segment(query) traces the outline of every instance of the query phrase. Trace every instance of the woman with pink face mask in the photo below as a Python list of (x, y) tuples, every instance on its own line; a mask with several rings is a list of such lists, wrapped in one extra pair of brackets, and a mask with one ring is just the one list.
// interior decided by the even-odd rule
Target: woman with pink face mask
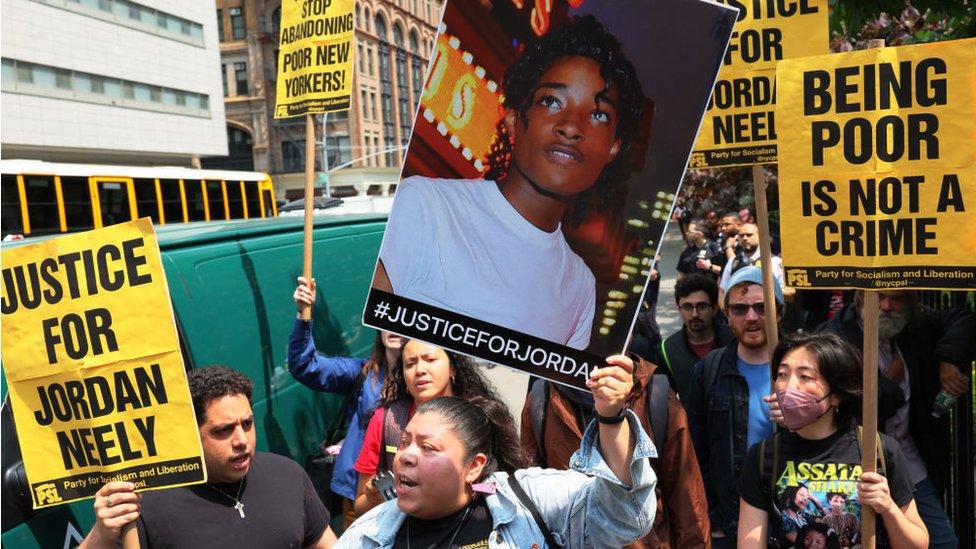
[[(752, 447), (744, 460), (740, 482), (740, 505), (738, 543), (739, 548), (792, 547), (797, 540), (797, 499), (803, 499), (804, 509), (812, 501), (818, 509), (804, 517), (805, 522), (823, 522), (825, 512), (819, 502), (826, 501), (827, 492), (844, 494), (852, 503), (850, 511), (859, 524), (863, 505), (871, 506), (879, 518), (877, 547), (924, 548), (928, 543), (928, 534), (916, 508), (911, 481), (905, 460), (895, 440), (880, 434), (878, 472), (861, 472), (861, 447), (857, 422), (861, 408), (861, 361), (859, 353), (845, 341), (832, 333), (793, 334), (780, 341), (773, 354), (771, 365), (775, 376), (773, 387), (785, 430)], [(792, 495), (792, 505), (783, 505), (784, 495)]]

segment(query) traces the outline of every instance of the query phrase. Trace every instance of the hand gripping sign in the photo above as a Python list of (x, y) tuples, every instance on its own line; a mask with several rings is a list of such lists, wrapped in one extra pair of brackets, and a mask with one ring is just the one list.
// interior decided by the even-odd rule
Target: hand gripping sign
[(132, 481), (139, 490), (183, 485), (206, 480), (202, 451), (156, 238), (148, 218), (102, 229), (66, 236), (3, 251), (0, 276), (4, 373), (35, 509), (93, 496), (104, 483), (114, 480)]
[(944, 42), (868, 50), (782, 61), (776, 70), (780, 88), (777, 119), (792, 130), (781, 137), (780, 191), (782, 246), (787, 285), (798, 287), (884, 289), (910, 288), (959, 289), (976, 287), (976, 228), (972, 210), (976, 193), (976, 55), (976, 38)]

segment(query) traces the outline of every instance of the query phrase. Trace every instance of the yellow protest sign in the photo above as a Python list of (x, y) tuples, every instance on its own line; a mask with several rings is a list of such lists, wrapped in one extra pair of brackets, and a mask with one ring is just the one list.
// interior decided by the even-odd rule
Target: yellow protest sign
[(288, 118), (302, 115), (348, 110), (353, 80), (354, 0), (283, 0), (281, 10), (281, 25), (276, 93), (275, 118)]
[(3, 251), (0, 284), (4, 370), (34, 507), (40, 508), (89, 497), (110, 479), (135, 482), (137, 489), (161, 488), (206, 481), (200, 442), (158, 246), (150, 220), (142, 219), (107, 228), (67, 236)]
[(777, 162), (777, 125), (774, 114), (776, 95), (775, 69), (777, 62), (783, 59), (828, 53), (829, 44), (827, 0), (797, 0), (770, 2), (750, 2), (730, 0), (724, 2), (740, 9), (738, 19), (695, 143), (689, 166), (693, 168), (735, 166)]
[(779, 90), (776, 119), (791, 131), (781, 133), (779, 183), (783, 260), (789, 286), (802, 287), (883, 289), (888, 288), (976, 288), (976, 226), (972, 214), (976, 191), (976, 38), (954, 41), (860, 51), (784, 61), (776, 68)]

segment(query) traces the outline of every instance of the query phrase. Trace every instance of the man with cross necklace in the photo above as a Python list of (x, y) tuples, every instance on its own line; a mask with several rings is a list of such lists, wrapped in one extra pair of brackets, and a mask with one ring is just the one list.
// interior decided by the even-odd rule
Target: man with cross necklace
[(329, 526), (330, 517), (304, 470), (291, 460), (274, 454), (255, 452), (256, 434), (251, 404), (252, 382), (240, 373), (225, 367), (216, 366), (190, 371), (188, 378), (206, 464), (208, 483), (138, 494), (130, 482), (112, 482), (105, 485), (95, 496), (96, 523), (82, 544), (82, 548), (114, 548), (123, 526), (135, 520), (141, 547), (201, 547), (218, 548), (259, 547), (263, 548), (288, 547), (330, 548), (337, 538)]

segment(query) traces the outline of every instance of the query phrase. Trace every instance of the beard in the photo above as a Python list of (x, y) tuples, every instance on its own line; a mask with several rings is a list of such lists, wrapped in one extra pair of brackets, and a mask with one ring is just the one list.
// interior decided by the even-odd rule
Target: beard
[(906, 310), (899, 313), (883, 314), (879, 314), (878, 329), (879, 333), (878, 335), (880, 340), (889, 340), (896, 336), (907, 326), (910, 316)]

